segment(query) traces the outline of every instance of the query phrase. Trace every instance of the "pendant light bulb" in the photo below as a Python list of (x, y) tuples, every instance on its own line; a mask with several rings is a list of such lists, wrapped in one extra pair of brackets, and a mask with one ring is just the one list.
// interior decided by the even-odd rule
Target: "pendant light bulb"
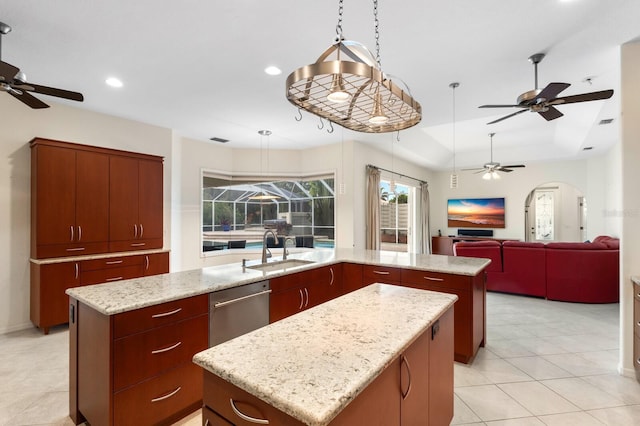
[(330, 92), (327, 98), (330, 102), (337, 103), (343, 103), (348, 102), (351, 96), (344, 87), (342, 76), (339, 74), (333, 74)]
[(374, 106), (372, 114), (368, 121), (372, 124), (377, 125), (381, 125), (386, 123), (390, 119), (383, 113), (382, 102), (382, 97), (378, 91), (375, 96), (374, 102)]

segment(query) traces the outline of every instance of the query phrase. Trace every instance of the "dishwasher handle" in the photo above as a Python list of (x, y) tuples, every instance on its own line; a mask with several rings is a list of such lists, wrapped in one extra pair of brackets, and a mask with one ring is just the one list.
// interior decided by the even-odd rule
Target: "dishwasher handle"
[(245, 300), (262, 295), (271, 293), (272, 291), (273, 290), (270, 289), (255, 293), (237, 298), (221, 302), (217, 302), (213, 304), (213, 309), (214, 309), (229, 305)]

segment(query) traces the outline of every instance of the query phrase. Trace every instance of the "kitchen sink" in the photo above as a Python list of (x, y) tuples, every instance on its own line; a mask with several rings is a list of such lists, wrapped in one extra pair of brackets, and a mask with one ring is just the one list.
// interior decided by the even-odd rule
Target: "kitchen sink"
[(313, 261), (298, 259), (287, 259), (289, 260), (284, 260), (252, 265), (247, 266), (247, 268), (256, 270), (260, 270), (268, 272), (277, 271), (283, 271), (292, 268), (306, 265), (314, 263)]

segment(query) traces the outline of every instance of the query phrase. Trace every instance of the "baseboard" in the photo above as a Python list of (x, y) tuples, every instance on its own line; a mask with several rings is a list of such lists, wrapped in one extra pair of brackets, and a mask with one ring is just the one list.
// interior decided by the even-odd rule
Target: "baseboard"
[(30, 322), (26, 322), (26, 323), (15, 325), (0, 328), (0, 335), (3, 335), (11, 333), (28, 329), (34, 327), (34, 325)]
[(640, 376), (639, 376), (637, 371), (633, 368), (625, 368), (619, 365), (618, 370), (619, 374), (626, 377), (630, 377), (631, 378), (640, 380)]

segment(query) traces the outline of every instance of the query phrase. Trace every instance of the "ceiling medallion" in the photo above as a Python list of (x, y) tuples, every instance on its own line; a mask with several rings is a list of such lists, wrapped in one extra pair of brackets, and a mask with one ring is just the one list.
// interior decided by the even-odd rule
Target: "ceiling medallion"
[(336, 29), (338, 36), (335, 43), (322, 53), (315, 63), (298, 68), (288, 76), (286, 83), (288, 100), (297, 107), (349, 129), (360, 132), (379, 133), (398, 131), (414, 126), (421, 121), (421, 106), (410, 94), (407, 86), (399, 79), (395, 79), (405, 86), (406, 91), (381, 70), (377, 8), (377, 0), (374, 0), (374, 11), (376, 50), (376, 57), (362, 44), (354, 41), (344, 40), (342, 33), (342, 0), (339, 0), (339, 17)]

